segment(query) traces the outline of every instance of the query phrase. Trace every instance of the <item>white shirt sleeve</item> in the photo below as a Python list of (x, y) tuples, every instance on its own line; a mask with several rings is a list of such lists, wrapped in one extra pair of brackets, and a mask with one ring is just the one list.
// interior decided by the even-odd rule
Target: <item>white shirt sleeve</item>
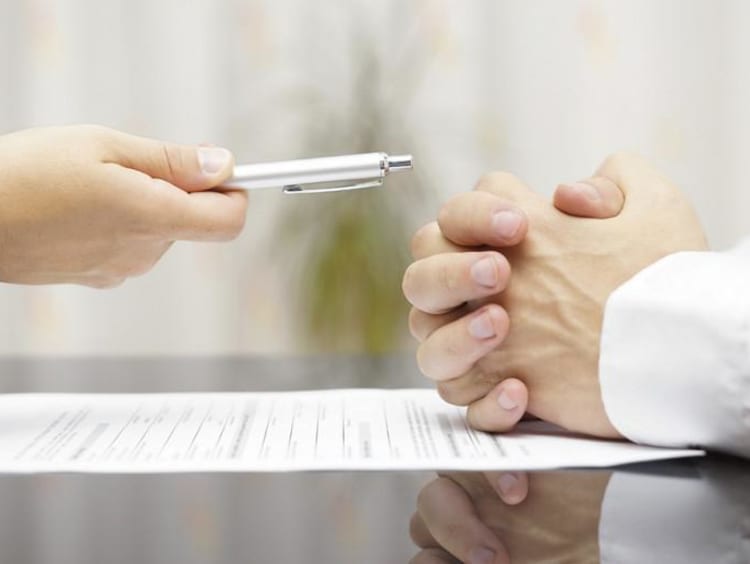
[(615, 291), (607, 302), (603, 323), (599, 369), (603, 399), (606, 411), (614, 426), (626, 437), (636, 442), (665, 446), (694, 445), (750, 457), (750, 239), (730, 252), (688, 252), (671, 255), (646, 268)]

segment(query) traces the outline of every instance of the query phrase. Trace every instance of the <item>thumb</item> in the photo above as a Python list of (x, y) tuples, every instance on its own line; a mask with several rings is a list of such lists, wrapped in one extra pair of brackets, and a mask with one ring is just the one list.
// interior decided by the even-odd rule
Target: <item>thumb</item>
[(482, 431), (495, 432), (503, 432), (510, 431), (522, 418), (526, 412), (528, 401), (528, 390), (523, 382), (514, 378), (509, 378), (499, 384), (484, 397), (469, 405), (467, 409), (467, 420), (471, 426)]
[(114, 131), (111, 140), (111, 149), (108, 153), (113, 161), (125, 167), (145, 173), (153, 178), (162, 179), (188, 192), (207, 190), (220, 185), (232, 175), (234, 159), (230, 151), (224, 148), (212, 146), (183, 145), (139, 137)]
[(625, 200), (624, 193), (612, 179), (602, 176), (595, 176), (584, 180), (568, 184), (559, 184), (554, 193), (553, 200), (556, 208), (566, 214), (580, 217), (605, 219), (617, 216), (622, 210)]

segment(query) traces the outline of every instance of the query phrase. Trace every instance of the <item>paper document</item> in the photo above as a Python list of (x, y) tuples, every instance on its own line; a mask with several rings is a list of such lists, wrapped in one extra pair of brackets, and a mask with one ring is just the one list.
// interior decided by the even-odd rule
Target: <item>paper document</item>
[(537, 423), (524, 424), (513, 434), (495, 435), (474, 431), (465, 424), (465, 409), (445, 404), (433, 390), (352, 390), (257, 393), (123, 394), (13, 394), (0, 396), (0, 472), (163, 472), (348, 470), (473, 470), (537, 469), (584, 466), (604, 466), (650, 460), (699, 455), (702, 451), (658, 449), (619, 442), (586, 439)]

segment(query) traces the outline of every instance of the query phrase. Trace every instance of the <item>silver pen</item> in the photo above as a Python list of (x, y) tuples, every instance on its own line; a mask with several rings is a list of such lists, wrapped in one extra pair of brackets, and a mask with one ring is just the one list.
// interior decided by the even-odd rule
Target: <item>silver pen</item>
[(409, 170), (413, 167), (413, 160), (411, 155), (390, 156), (385, 153), (371, 153), (278, 162), (239, 165), (235, 167), (233, 177), (223, 184), (224, 187), (251, 190), (269, 188), (282, 188), (285, 193), (326, 193), (377, 187), (382, 185), (385, 177), (390, 173)]

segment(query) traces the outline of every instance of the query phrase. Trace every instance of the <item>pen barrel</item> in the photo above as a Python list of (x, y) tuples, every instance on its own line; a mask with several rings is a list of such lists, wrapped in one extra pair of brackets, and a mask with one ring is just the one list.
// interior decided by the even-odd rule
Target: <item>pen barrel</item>
[(294, 161), (240, 165), (235, 167), (233, 177), (222, 185), (225, 187), (245, 189), (249, 190), (267, 188), (326, 183), (348, 182), (382, 178), (387, 174), (388, 158), (385, 153), (368, 153), (333, 157), (307, 159)]

